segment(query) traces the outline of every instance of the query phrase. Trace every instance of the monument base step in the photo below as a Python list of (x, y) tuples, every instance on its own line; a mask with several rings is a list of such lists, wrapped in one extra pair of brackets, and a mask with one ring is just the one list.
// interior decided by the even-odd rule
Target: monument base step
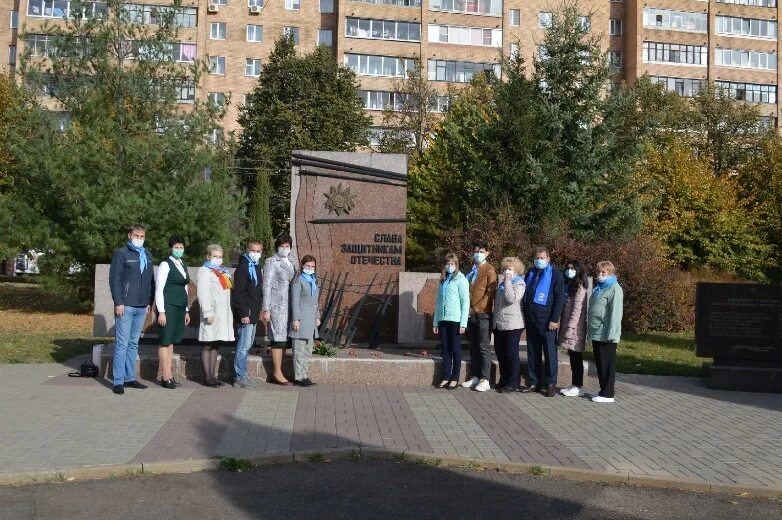
[[(317, 383), (428, 386), (440, 380), (442, 361), (436, 349), (420, 348), (401, 349), (391, 347), (379, 349), (357, 348), (339, 350), (337, 357), (312, 356), (308, 376)], [(175, 348), (172, 371), (177, 380), (203, 381), (199, 346), (179, 346)], [(156, 381), (160, 379), (157, 346), (141, 345), (136, 363), (137, 373), (141, 379)], [(272, 364), (270, 354), (265, 347), (253, 347), (247, 360), (247, 370), (250, 377), (264, 381), (272, 374)], [(99, 345), (94, 347), (93, 360), (100, 368), (101, 377), (111, 379), (112, 373), (113, 345)], [(233, 374), (234, 349), (226, 346), (220, 349), (218, 365), (218, 375), (221, 379), (230, 380)], [(558, 366), (558, 387), (571, 385), (571, 371), (567, 356), (560, 356)], [(283, 371), (288, 379), (293, 380), (292, 354), (288, 350), (283, 362)], [(469, 377), (469, 354), (465, 352), (465, 358), (462, 362), (460, 382)], [(497, 360), (492, 359), (491, 380), (495, 384), (499, 374)], [(521, 371), (524, 379), (527, 372), (526, 353), (521, 354)], [(584, 362), (585, 377), (594, 366)]]
[(706, 386), (712, 389), (769, 393), (782, 393), (782, 367), (756, 367), (721, 365), (703, 363), (703, 379)]

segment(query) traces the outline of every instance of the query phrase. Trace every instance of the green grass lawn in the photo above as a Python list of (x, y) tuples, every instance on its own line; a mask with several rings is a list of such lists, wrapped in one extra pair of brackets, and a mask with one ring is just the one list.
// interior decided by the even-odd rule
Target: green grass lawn
[[(671, 333), (623, 334), (618, 348), (617, 365), (617, 371), (623, 373), (659, 375), (698, 376), (702, 375), (702, 363), (709, 360), (695, 357), (695, 347), (694, 332), (677, 334)], [(584, 358), (593, 360), (592, 350), (588, 348)]]
[(4, 282), (0, 284), (0, 363), (20, 363), (61, 362), (79, 354), (90, 352), (92, 345), (103, 342), (106, 338), (95, 338), (91, 336), (92, 324), (92, 316), (79, 308), (78, 304), (46, 294), (36, 285), (27, 283)]

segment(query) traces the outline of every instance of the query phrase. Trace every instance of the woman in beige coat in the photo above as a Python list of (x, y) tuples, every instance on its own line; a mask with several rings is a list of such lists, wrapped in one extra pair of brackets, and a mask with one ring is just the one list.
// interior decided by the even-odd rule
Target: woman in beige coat
[(563, 272), (565, 280), (565, 288), (567, 299), (562, 312), (558, 337), (558, 345), (568, 351), (572, 375), (572, 382), (571, 386), (561, 389), (560, 393), (567, 397), (575, 397), (582, 394), (583, 380), (583, 356), (587, 334), (587, 318), (589, 289), (589, 280), (580, 262), (574, 260), (567, 263)]
[(507, 257), (502, 260), (500, 274), (498, 278), (500, 282), (495, 294), (493, 319), (494, 323), (494, 346), (499, 365), (499, 380), (496, 390), (501, 393), (518, 391), (520, 384), (520, 370), (519, 347), (521, 334), (524, 328), (524, 322), (521, 304), (525, 291), (526, 286), (523, 275), (524, 271), (524, 264), (516, 257)]
[(222, 386), (223, 383), (217, 380), (215, 375), (217, 366), (219, 342), (234, 342), (233, 316), (231, 305), (231, 290), (233, 286), (233, 279), (229, 271), (223, 264), (223, 248), (215, 243), (207, 247), (207, 257), (203, 265), (197, 270), (197, 298), (200, 308), (201, 319), (199, 329), (199, 340), (203, 343), (201, 357), (204, 374), (204, 385), (211, 387)]

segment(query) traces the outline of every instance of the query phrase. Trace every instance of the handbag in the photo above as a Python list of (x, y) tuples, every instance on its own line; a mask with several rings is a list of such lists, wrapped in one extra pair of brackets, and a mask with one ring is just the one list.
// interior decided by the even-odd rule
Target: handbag
[(89, 359), (80, 365), (79, 370), (67, 374), (71, 377), (98, 377), (99, 373), (98, 367)]

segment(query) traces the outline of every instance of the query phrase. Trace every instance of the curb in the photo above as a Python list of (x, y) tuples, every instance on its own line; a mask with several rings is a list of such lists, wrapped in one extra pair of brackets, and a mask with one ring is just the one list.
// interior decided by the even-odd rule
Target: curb
[[(769, 488), (736, 484), (714, 484), (692, 480), (651, 476), (644, 476), (595, 470), (466, 457), (374, 447), (343, 447), (270, 454), (246, 459), (256, 466), (264, 466), (306, 462), (318, 463), (355, 458), (401, 461), (432, 466), (449, 467), (468, 467), (472, 469), (491, 470), (519, 474), (534, 474), (572, 480), (619, 484), (707, 493), (717, 493), (775, 499), (782, 499), (782, 488)], [(59, 483), (82, 480), (130, 477), (158, 474), (183, 474), (204, 471), (220, 470), (220, 458), (172, 461), (95, 466), (70, 469), (35, 472), (0, 474), (0, 485), (16, 486), (45, 483)]]

